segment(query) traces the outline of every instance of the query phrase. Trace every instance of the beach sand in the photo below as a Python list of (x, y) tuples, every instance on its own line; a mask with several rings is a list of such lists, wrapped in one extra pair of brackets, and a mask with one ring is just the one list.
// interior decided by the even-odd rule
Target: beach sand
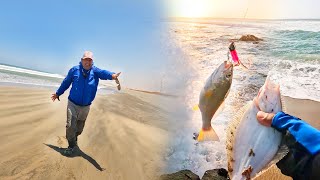
[(126, 91), (121, 93), (106, 95), (98, 95), (92, 105), (83, 133), (79, 137), (78, 142), (80, 150), (75, 157), (67, 157), (62, 154), (63, 150), (68, 146), (65, 136), (66, 111), (68, 91), (61, 97), (61, 101), (52, 102), (50, 98), (53, 91), (43, 89), (15, 87), (6, 87), (0, 86), (0, 152), (1, 156), (0, 163), (0, 179), (118, 179), (154, 179), (160, 175), (160, 169), (165, 165), (162, 161), (162, 154), (165, 150), (169, 133), (167, 129), (168, 113), (165, 108), (166, 104), (160, 102), (157, 95)]
[(305, 121), (314, 127), (320, 130), (320, 102), (312, 100), (306, 99), (300, 99), (292, 98), (287, 96), (283, 96), (285, 103), (286, 109), (286, 113), (290, 114), (299, 118)]

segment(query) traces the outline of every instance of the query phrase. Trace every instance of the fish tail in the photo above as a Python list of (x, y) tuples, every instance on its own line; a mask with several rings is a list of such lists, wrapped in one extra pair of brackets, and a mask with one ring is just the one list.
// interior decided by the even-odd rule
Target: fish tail
[(212, 127), (210, 125), (210, 128), (206, 129), (201, 128), (203, 129), (201, 129), (197, 138), (198, 141), (219, 141), (219, 137), (218, 136)]
[(195, 111), (199, 110), (199, 106), (197, 105), (196, 105), (192, 107), (192, 110)]

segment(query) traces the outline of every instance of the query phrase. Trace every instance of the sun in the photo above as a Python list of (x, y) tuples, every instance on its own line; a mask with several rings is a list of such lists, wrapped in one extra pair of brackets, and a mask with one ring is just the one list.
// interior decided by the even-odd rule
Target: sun
[(203, 0), (181, 0), (177, 6), (176, 7), (177, 15), (178, 13), (180, 17), (187, 17), (194, 18), (201, 17), (205, 17), (207, 12), (208, 7), (206, 5), (208, 4)]

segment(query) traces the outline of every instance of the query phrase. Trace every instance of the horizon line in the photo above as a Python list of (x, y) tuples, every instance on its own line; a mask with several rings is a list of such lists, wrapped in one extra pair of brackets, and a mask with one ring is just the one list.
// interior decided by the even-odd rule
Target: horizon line
[(177, 16), (169, 16), (171, 17), (167, 17), (163, 19), (223, 19), (232, 20), (230, 19), (235, 20), (298, 20), (296, 21), (301, 20), (317, 20), (315, 21), (319, 20), (320, 22), (320, 18), (240, 18), (218, 17), (193, 17)]

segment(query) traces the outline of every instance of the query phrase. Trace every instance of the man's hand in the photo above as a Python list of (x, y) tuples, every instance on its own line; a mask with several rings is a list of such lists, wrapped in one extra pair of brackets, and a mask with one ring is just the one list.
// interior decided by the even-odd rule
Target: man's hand
[(259, 123), (265, 126), (270, 127), (272, 123), (272, 120), (275, 115), (274, 113), (266, 113), (262, 111), (259, 111), (257, 114), (257, 119)]
[(58, 99), (60, 102), (59, 96), (56, 94), (52, 94), (52, 97), (51, 98), (54, 103), (55, 99)]
[(116, 81), (115, 82), (119, 85), (117, 85), (117, 89), (120, 90), (121, 88), (120, 83), (118, 79), (118, 76), (122, 73), (120, 72), (118, 73), (112, 74), (112, 79)]
[(112, 75), (112, 79), (115, 80), (116, 80), (121, 73), (121, 72), (113, 74)]

